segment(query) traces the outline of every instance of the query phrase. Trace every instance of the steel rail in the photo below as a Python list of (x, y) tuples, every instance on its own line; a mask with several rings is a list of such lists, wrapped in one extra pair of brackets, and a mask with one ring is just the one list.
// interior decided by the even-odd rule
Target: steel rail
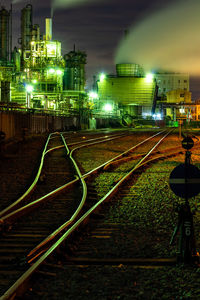
[[(18, 209), (7, 214), (8, 215), (4, 214), (0, 219), (1, 228), (2, 227), (9, 225), (18, 218), (22, 216), (32, 210), (32, 209), (37, 207), (45, 201), (52, 199), (50, 198), (61, 192), (65, 189), (70, 187), (81, 179), (77, 178), (73, 180), (54, 190), (40, 198)], [(143, 141), (125, 151), (124, 152), (109, 160), (92, 170), (83, 175), (81, 175), (81, 178), (85, 179), (90, 176), (104, 168), (106, 166), (111, 165), (114, 161), (120, 157), (121, 157), (132, 151), (146, 142), (158, 135), (164, 132), (165, 132), (165, 130), (151, 136)], [(71, 218), (65, 223), (67, 227), (70, 223), (72, 223), (74, 219), (78, 213), (75, 212)], [(75, 148), (72, 150), (71, 157), (73, 152), (77, 150), (79, 148)], [(82, 208), (82, 203), (80, 205)], [(77, 209), (78, 209), (79, 212), (79, 206)]]
[(144, 165), (145, 160), (152, 152), (163, 140), (163, 139), (167, 137), (170, 132), (168, 132), (165, 136), (161, 138), (157, 144), (152, 147), (152, 148), (128, 173), (119, 180), (115, 186), (94, 205), (77, 220), (54, 244), (20, 277), (4, 294), (0, 299), (1, 300), (14, 299), (14, 297), (18, 295), (20, 293), (20, 289), (23, 289), (25, 284), (29, 281), (32, 275), (40, 266), (47, 258), (49, 258), (52, 253), (60, 247), (62, 243), (66, 241), (66, 240), (81, 224), (87, 220), (92, 213), (96, 211), (103, 202), (108, 200), (116, 194), (121, 184), (122, 184), (129, 179), (133, 172), (140, 168), (140, 167)]
[[(46, 249), (43, 248), (48, 246), (47, 245), (53, 241), (59, 233), (60, 233), (70, 225), (75, 219), (79, 214), (81, 210), (85, 203), (87, 195), (87, 186), (84, 178), (86, 178), (90, 175), (86, 176), (83, 176), (80, 171), (73, 157), (73, 152), (79, 148), (75, 148), (77, 149), (73, 149), (70, 153), (70, 157), (74, 164), (78, 174), (78, 179), (76, 180), (81, 180), (83, 188), (83, 195), (80, 203), (78, 207), (72, 216), (71, 216), (69, 220), (68, 220), (63, 224), (56, 230), (52, 233), (38, 245), (27, 255), (28, 260), (29, 258), (28, 263), (30, 263), (34, 258), (35, 260), (35, 256), (32, 258), (33, 255), (42, 255), (40, 254), (47, 250)], [(39, 254), (34, 254), (39, 251), (40, 251)], [(64, 136), (63, 139), (65, 139)], [(149, 139), (148, 137), (147, 141)]]
[[(52, 151), (65, 147), (67, 150), (67, 154), (68, 156), (70, 152), (68, 146), (70, 146), (70, 144), (67, 146), (65, 139), (65, 138), (62, 133), (54, 132), (56, 133), (51, 133), (48, 138), (43, 151), (42, 154), (42, 156), (39, 168), (35, 178), (32, 184), (31, 185), (23, 195), (9, 206), (4, 209), (1, 211), (0, 212), (0, 224), (2, 223), (2, 219), (1, 218), (7, 214), (7, 215), (15, 208), (17, 208), (20, 203), (20, 202), (25, 201), (26, 197), (30, 196), (29, 195), (35, 187), (39, 179), (42, 169), (44, 161), (45, 155)], [(50, 149), (46, 150), (50, 139), (52, 134), (60, 134), (61, 137), (63, 141), (64, 145), (54, 147)], [(117, 135), (111, 139), (119, 138), (126, 134), (120, 135), (122, 136)], [(110, 141), (108, 140), (104, 140), (100, 142)], [(91, 144), (87, 145), (84, 145), (85, 147), (90, 145)], [(87, 142), (85, 141), (84, 141), (80, 143)]]
[[(46, 238), (39, 244), (33, 249), (31, 250), (27, 256), (28, 262), (29, 263), (31, 263), (36, 258), (40, 255), (47, 250), (48, 246), (53, 242), (53, 239), (55, 239), (57, 235), (67, 228), (75, 219), (78, 214), (79, 214), (84, 203), (81, 203), (71, 218), (62, 225), (55, 231)], [(146, 164), (155, 160), (157, 160), (162, 157), (167, 157), (163, 155), (161, 155), (146, 161), (148, 162), (143, 162), (143, 158), (141, 159), (139, 163), (141, 163), (140, 167)], [(170, 131), (155, 145), (146, 157), (148, 157), (151, 153), (152, 151), (156, 149), (163, 140), (171, 131)], [(171, 155), (174, 155), (179, 153), (181, 151), (174, 153), (175, 152), (169, 154)], [(91, 174), (87, 174), (87, 177), (93, 174), (89, 173)], [(173, 150), (177, 150), (177, 146), (176, 148), (171, 149)], [(86, 174), (82, 176), (86, 176)], [(39, 250), (39, 254), (38, 252)]]
[[(70, 143), (69, 142), (68, 147), (81, 144), (90, 142), (91, 141), (101, 140), (104, 139), (108, 139), (109, 142), (109, 138), (116, 138), (120, 137), (119, 138), (125, 135), (127, 136), (126, 133), (121, 134), (123, 133), (120, 134), (118, 134), (111, 136), (113, 137), (108, 136), (104, 136), (96, 138), (84, 140), (82, 141)], [(54, 148), (59, 149), (60, 149), (64, 147), (64, 145), (61, 145)], [(47, 150), (47, 152), (49, 152), (53, 150), (54, 149), (51, 149)], [(64, 135), (62, 134), (64, 133), (60, 133), (63, 137), (63, 139), (65, 139)]]
[(108, 135), (96, 138), (89, 139), (77, 142), (69, 143), (68, 146), (72, 146), (84, 143), (84, 142), (88, 142), (97, 140), (104, 139), (115, 138), (116, 136), (116, 138), (124, 136), (127, 136), (127, 132), (123, 133), (121, 133), (110, 136), (108, 136)]
[(36, 185), (39, 179), (43, 165), (46, 152), (46, 150), (52, 135), (56, 133), (50, 133), (48, 137), (43, 151), (42, 154), (38, 171), (35, 178), (33, 182), (24, 194), (9, 206), (4, 209), (0, 212), (0, 219), (3, 216), (15, 207), (17, 207), (18, 204), (27, 197), (34, 188)]

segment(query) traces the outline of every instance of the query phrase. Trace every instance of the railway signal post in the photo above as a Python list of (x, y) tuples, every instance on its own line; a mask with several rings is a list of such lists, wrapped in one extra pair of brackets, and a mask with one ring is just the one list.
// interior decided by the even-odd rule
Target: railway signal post
[(185, 137), (182, 142), (182, 148), (186, 149), (185, 156), (185, 163), (179, 165), (171, 172), (169, 181), (170, 187), (175, 194), (180, 197), (185, 199), (185, 202), (177, 207), (176, 211), (178, 214), (178, 220), (177, 225), (174, 230), (170, 243), (170, 244), (174, 244), (173, 243), (178, 232), (179, 232), (178, 254), (177, 259), (179, 262), (188, 263), (193, 263), (198, 261), (198, 257), (196, 249), (195, 240), (194, 228), (193, 223), (193, 215), (191, 211), (190, 206), (188, 199), (197, 195), (200, 191), (200, 170), (195, 166), (191, 164), (191, 153), (189, 150), (194, 146), (194, 141), (189, 137)]

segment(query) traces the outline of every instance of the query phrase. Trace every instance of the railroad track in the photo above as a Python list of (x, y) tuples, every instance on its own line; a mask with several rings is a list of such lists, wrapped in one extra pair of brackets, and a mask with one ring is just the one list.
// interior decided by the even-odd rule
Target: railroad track
[[(1, 222), (6, 233), (2, 231), (0, 256), (1, 260), (1, 272), (2, 276), (8, 275), (6, 281), (2, 280), (1, 283), (6, 283), (9, 285), (18, 274), (27, 267), (26, 262), (26, 254), (38, 244), (53, 232), (53, 236), (57, 228), (72, 216), (77, 207), (80, 205), (82, 192), (79, 182), (75, 179), (75, 186), (73, 191), (68, 191), (67, 194), (63, 193), (56, 197), (56, 201), (51, 201), (39, 210), (26, 217), (22, 216), (37, 206), (37, 198), (40, 194), (40, 199), (48, 198), (54, 194), (58, 194), (60, 185), (67, 181), (73, 182), (74, 171), (68, 161), (66, 163), (66, 157), (69, 152), (64, 139), (60, 134), (56, 134), (49, 137), (44, 149), (40, 167), (37, 175), (32, 185), (24, 195), (12, 205), (5, 209), (1, 213)], [(88, 145), (88, 142), (93, 143), (99, 141), (103, 137), (90, 139), (87, 141), (84, 140), (81, 144)], [(111, 141), (114, 138), (119, 138), (119, 134), (111, 137)], [(53, 188), (58, 188), (58, 192), (54, 192)], [(48, 191), (49, 187), (53, 193)], [(110, 136), (106, 136), (107, 141)], [(78, 143), (74, 142), (72, 146)], [(43, 165), (45, 155), (45, 164)], [(63, 141), (65, 145), (63, 149)], [(43, 176), (45, 173), (45, 179)]]
[[(127, 180), (136, 169), (143, 164), (161, 142), (165, 138), (163, 137), (161, 138), (157, 145), (152, 146), (150, 142), (150, 149), (146, 155), (142, 154), (135, 156), (140, 160), (134, 162), (133, 166), (130, 166), (130, 155), (128, 159), (129, 163), (128, 169), (124, 170), (120, 169), (116, 171), (116, 162), (115, 165), (115, 172), (119, 172), (126, 175), (120, 176), (115, 184), (114, 188), (108, 187), (108, 193), (106, 189), (103, 191), (106, 195), (103, 197), (98, 198), (95, 188), (92, 183), (88, 183), (88, 190), (86, 207), (78, 213), (79, 217), (78, 221), (72, 223), (70, 228), (63, 227), (62, 230), (57, 230), (58, 235), (54, 230), (54, 235), (50, 234), (50, 237), (47, 241), (47, 239), (38, 246), (37, 246), (32, 250), (26, 256), (16, 259), (16, 269), (20, 267), (24, 272), (27, 267), (29, 263), (33, 263), (37, 257), (40, 257), (38, 261), (31, 267), (33, 270), (37, 269), (40, 263), (53, 252), (53, 250), (57, 248), (61, 242), (65, 240), (69, 236), (71, 236), (75, 229), (80, 227), (84, 222), (88, 221), (88, 217), (93, 213), (95, 219), (101, 218), (101, 214), (96, 211), (100, 208), (100, 204), (109, 199), (112, 198), (121, 185), (123, 183)], [(114, 158), (114, 159), (107, 162), (95, 170), (91, 171), (83, 175), (78, 172), (80, 178), (85, 179), (94, 176), (94, 172), (97, 172), (97, 169), (105, 169), (115, 161), (122, 162), (121, 156), (123, 156), (131, 151), (133, 151), (133, 147), (124, 153), (119, 155)], [(5, 293), (2, 299), (8, 299), (14, 294), (16, 290), (16, 286), (21, 286), (21, 278), (9, 291)], [(52, 223), (53, 216), (52, 216), (51, 208), (45, 212), (46, 215), (50, 215), (50, 219), (44, 220), (40, 223), (48, 224), (50, 222)], [(21, 234), (21, 236), (24, 243), (24, 237), (25, 237), (27, 233), (25, 228), (25, 232), (22, 232), (20, 228), (18, 232), (16, 230), (16, 236)], [(33, 224), (35, 218), (33, 214), (32, 214), (27, 221), (23, 221), (27, 224)], [(40, 241), (43, 237), (48, 236), (48, 232), (44, 230), (44, 234), (42, 237), (42, 232), (36, 234), (40, 235)], [(41, 224), (35, 222), (37, 230), (41, 230)], [(157, 153), (155, 159), (161, 156), (166, 156), (166, 153), (163, 154)], [(19, 270), (17, 270), (13, 277), (19, 276)], [(75, 193), (81, 194), (76, 185)], [(9, 232), (8, 240), (7, 239), (6, 244), (13, 233), (13, 232)], [(68, 202), (70, 200), (66, 199), (66, 193), (64, 196), (64, 202)], [(168, 150), (168, 155), (174, 155), (175, 148), (170, 154)], [(31, 271), (28, 269), (25, 274), (25, 278)], [(100, 228), (100, 231), (106, 232), (105, 228)], [(29, 249), (33, 246), (31, 242), (31, 245), (27, 242)], [(77, 179), (74, 184), (77, 185), (78, 181)], [(14, 264), (14, 256), (12, 261)], [(135, 146), (136, 149), (140, 146)], [(156, 138), (157, 140), (158, 135), (157, 133)], [(28, 249), (26, 249), (26, 254), (28, 251)], [(40, 255), (44, 252), (43, 256)], [(131, 156), (132, 160), (133, 160), (132, 154)], [(62, 233), (64, 228), (64, 234)], [(68, 222), (67, 226), (70, 224)], [(29, 230), (32, 225), (30, 225)], [(61, 194), (61, 198), (63, 197)]]
[[(68, 147), (66, 143), (64, 135), (59, 133), (50, 134), (48, 138), (45, 146), (42, 153), (40, 165), (34, 181), (21, 197), (12, 203), (12, 204), (0, 211), (0, 218), (10, 213), (18, 208), (23, 206), (28, 203), (33, 201), (46, 194), (65, 184), (70, 181), (72, 181), (75, 176), (72, 170), (72, 162), (66, 160), (69, 153)], [(105, 140), (115, 139), (120, 137), (124, 135), (124, 133), (117, 133), (119, 134), (105, 135), (98, 137), (93, 136), (89, 139), (85, 139), (85, 136), (81, 135), (84, 139), (80, 141), (80, 134), (75, 137), (70, 135), (67, 138), (74, 141), (68, 145), (73, 149), (76, 145), (77, 148), (89, 145), (92, 143), (98, 143), (105, 142)], [(35, 191), (33, 196), (32, 191)]]

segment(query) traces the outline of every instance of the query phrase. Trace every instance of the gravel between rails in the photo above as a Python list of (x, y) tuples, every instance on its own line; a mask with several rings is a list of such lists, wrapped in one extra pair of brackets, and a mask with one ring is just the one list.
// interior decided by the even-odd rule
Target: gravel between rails
[[(198, 300), (200, 293), (200, 269), (195, 267), (180, 265), (169, 267), (159, 267), (155, 268), (147, 267), (138, 267), (121, 265), (110, 265), (102, 266), (98, 265), (88, 266), (87, 265), (69, 266), (62, 262), (60, 268), (56, 269), (56, 276), (42, 278), (42, 282), (37, 278), (33, 287), (26, 295), (24, 299), (76, 299), (84, 300), (88, 299), (97, 300), (114, 300), (121, 299), (125, 300), (138, 299), (144, 300), (153, 299), (178, 299), (191, 299)], [(106, 246), (106, 240), (104, 243), (104, 251), (108, 250), (117, 256), (128, 255), (122, 251), (129, 249), (132, 253), (133, 257), (171, 257), (175, 255), (176, 247), (170, 247), (169, 243), (173, 228), (176, 223), (176, 215), (173, 211), (173, 204), (178, 198), (171, 192), (168, 186), (168, 180), (170, 172), (173, 168), (184, 160), (184, 154), (174, 159), (155, 164), (152, 168), (148, 168), (145, 173), (142, 174), (137, 182), (138, 187), (137, 192), (137, 203), (126, 201), (126, 197), (120, 200), (122, 201), (116, 205), (111, 206), (107, 217), (105, 218), (105, 222), (123, 223), (123, 220), (128, 221), (128, 225), (131, 229), (129, 239), (125, 239), (126, 235), (122, 230), (120, 238), (112, 245)], [(194, 219), (197, 242), (197, 249), (200, 245), (199, 231), (200, 217), (198, 212)], [(194, 207), (195, 201), (199, 201), (199, 196), (195, 199), (191, 199), (191, 206)], [(37, 291), (44, 290), (44, 285), (49, 292), (44, 293)], [(138, 233), (142, 231), (147, 233), (141, 237)], [(123, 227), (127, 230), (127, 225)]]
[(15, 200), (22, 195), (32, 182), (37, 171), (37, 168), (39, 165), (41, 157), (41, 152), (46, 141), (47, 135), (38, 135), (36, 136), (27, 137), (25, 141), (21, 140), (17, 142), (13, 143), (9, 146), (7, 146), (4, 152), (4, 155), (0, 157), (0, 177), (1, 175), (0, 184), (0, 189), (1, 193), (0, 198), (0, 210), (11, 204)]
[[(89, 299), (96, 300), (139, 299), (143, 300), (154, 299), (192, 299), (196, 300), (200, 299), (200, 269), (189, 266), (179, 265), (172, 267), (164, 267), (153, 268), (149, 267), (139, 268), (132, 266), (121, 265), (115, 266), (85, 266), (81, 265), (77, 266), (71, 266), (67, 265), (63, 262), (58, 262), (60, 267), (55, 269), (56, 276), (36, 278), (34, 286), (21, 299), (78, 299), (82, 300)], [(105, 223), (126, 221), (133, 231), (128, 241), (123, 239), (122, 234), (121, 246), (116, 248), (113, 246), (114, 251), (122, 253), (129, 242), (130, 244), (133, 256), (144, 257), (171, 257), (175, 255), (176, 247), (170, 247), (169, 242), (177, 217), (173, 210), (173, 203), (182, 201), (174, 195), (169, 188), (168, 183), (169, 175), (173, 168), (184, 161), (184, 155), (157, 163), (151, 168), (147, 168), (145, 173), (140, 176), (137, 182), (137, 203), (128, 201), (124, 198), (116, 205), (111, 206), (109, 213), (109, 217), (105, 218)], [(197, 244), (197, 249), (200, 249), (200, 214), (197, 210), (194, 220)], [(200, 151), (197, 150), (192, 152), (192, 159), (194, 164), (200, 167)], [(134, 233), (138, 232), (138, 229), (147, 232), (142, 241), (138, 239), (134, 239)], [(200, 199), (199, 195), (194, 199), (190, 199), (192, 210), (196, 204), (199, 208)], [(43, 291), (45, 286), (49, 293), (39, 292), (41, 286)], [(153, 235), (156, 240), (151, 240)]]

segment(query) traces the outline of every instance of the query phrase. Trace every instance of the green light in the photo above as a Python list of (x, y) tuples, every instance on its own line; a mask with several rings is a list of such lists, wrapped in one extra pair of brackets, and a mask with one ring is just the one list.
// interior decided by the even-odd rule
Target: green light
[(51, 68), (50, 70), (49, 68), (49, 73), (51, 73), (51, 74), (55, 73), (55, 69)]
[(31, 85), (26, 85), (26, 89), (27, 93), (31, 93), (33, 90), (33, 86)]
[(150, 82), (148, 83), (152, 82), (152, 81), (154, 77), (152, 73), (148, 73), (150, 74), (146, 74), (146, 82)]
[(102, 73), (101, 75), (100, 73), (99, 79), (100, 77), (100, 82), (102, 82), (105, 78), (106, 77), (104, 73)]
[(62, 74), (62, 70), (58, 70), (60, 69), (56, 70), (57, 75), (61, 75)]
[(108, 103), (106, 105), (105, 103), (104, 110), (108, 112), (112, 111), (112, 105)]
[(93, 99), (97, 99), (98, 98), (98, 94), (92, 91), (90, 92), (89, 93), (89, 97)]
[(37, 80), (35, 78), (32, 82), (35, 84), (36, 82), (37, 84)]

